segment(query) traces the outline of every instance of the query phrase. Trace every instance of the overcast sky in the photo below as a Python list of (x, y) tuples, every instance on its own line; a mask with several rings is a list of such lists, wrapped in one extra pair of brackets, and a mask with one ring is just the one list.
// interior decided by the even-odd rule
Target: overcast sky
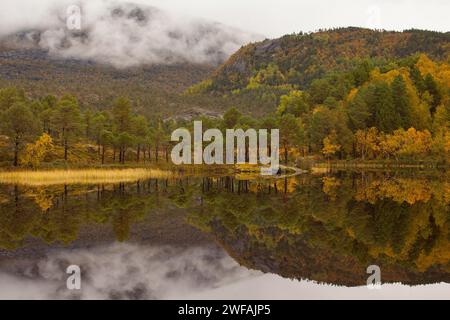
[[(322, 28), (345, 26), (356, 26), (397, 30), (416, 28), (440, 31), (450, 31), (450, 0), (301, 0), (128, 0), (128, 2), (136, 2), (150, 4), (180, 14), (212, 20), (270, 37), (277, 37), (282, 35), (300, 31), (312, 31)], [(40, 13), (46, 11), (46, 7), (55, 2), (67, 2), (76, 3), (78, 0), (0, 0), (0, 16), (3, 20), (0, 24), (3, 28), (8, 24), (15, 24), (19, 20), (32, 21), (40, 18)]]
[(269, 37), (276, 37), (286, 34), (301, 31), (313, 31), (318, 29), (342, 26), (355, 26), (375, 28), (381, 28), (389, 30), (400, 30), (416, 28), (440, 31), (450, 31), (450, 0), (308, 0), (156, 0), (136, 0), (142, 2), (150, 3), (185, 14), (211, 19), (246, 30), (263, 34)]

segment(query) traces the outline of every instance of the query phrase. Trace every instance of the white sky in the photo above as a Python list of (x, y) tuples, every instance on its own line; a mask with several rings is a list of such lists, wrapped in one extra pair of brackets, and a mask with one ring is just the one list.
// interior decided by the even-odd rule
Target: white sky
[(296, 0), (135, 0), (141, 2), (148, 3), (184, 14), (210, 19), (246, 30), (262, 34), (268, 37), (278, 37), (282, 35), (300, 31), (314, 31), (318, 29), (343, 26), (355, 26), (375, 28), (381, 28), (389, 30), (401, 30), (413, 28), (450, 32), (450, 0)]
[[(116, 0), (123, 1), (150, 4), (179, 14), (213, 20), (251, 32), (264, 35), (270, 38), (301, 31), (313, 31), (322, 28), (349, 26), (355, 26), (394, 30), (402, 30), (412, 28), (425, 29), (439, 31), (450, 31), (450, 0)], [(44, 14), (50, 5), (56, 3), (62, 3), (77, 4), (78, 0), (0, 0), (0, 33), (9, 31), (13, 25), (17, 25), (21, 22), (29, 24), (46, 19)]]

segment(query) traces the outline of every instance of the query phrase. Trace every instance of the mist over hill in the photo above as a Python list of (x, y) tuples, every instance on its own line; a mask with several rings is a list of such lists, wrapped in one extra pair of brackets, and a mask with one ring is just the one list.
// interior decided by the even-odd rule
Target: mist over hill
[[(187, 63), (217, 65), (221, 63), (244, 44), (261, 38), (261, 37), (214, 22), (178, 16), (151, 6), (116, 1), (82, 0), (78, 2), (81, 9), (81, 29), (72, 31), (67, 28), (67, 9), (71, 3), (67, 1), (55, 1), (43, 4), (44, 8), (39, 8), (42, 12), (39, 20), (29, 22), (26, 15), (19, 16), (13, 23), (3, 16), (7, 11), (0, 15), (1, 24), (0, 41), (3, 47), (44, 49), (53, 57), (74, 58), (108, 64), (120, 68), (144, 65)], [(8, 23), (7, 27), (2, 25)]]

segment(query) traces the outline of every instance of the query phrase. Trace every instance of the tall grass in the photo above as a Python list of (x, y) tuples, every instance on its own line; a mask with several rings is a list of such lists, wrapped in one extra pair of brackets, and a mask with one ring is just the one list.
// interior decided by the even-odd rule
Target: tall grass
[(169, 171), (165, 171), (157, 169), (149, 169), (138, 168), (134, 169), (86, 169), (74, 170), (76, 169), (62, 170), (34, 171), (20, 171), (0, 172), (0, 184), (14, 184), (32, 186), (60, 185), (69, 184), (89, 184), (131, 182), (137, 181), (141, 179), (159, 179), (175, 177), (175, 173)]

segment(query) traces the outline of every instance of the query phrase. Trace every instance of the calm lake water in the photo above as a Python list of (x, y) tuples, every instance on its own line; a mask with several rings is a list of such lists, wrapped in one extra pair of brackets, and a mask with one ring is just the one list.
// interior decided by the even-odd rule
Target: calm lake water
[[(160, 180), (152, 179), (120, 184), (47, 186), (0, 185), (0, 298), (68, 299), (311, 299), (450, 298), (450, 182), (448, 174), (440, 172), (342, 172), (330, 174), (307, 174), (281, 179), (256, 179), (252, 177), (186, 177)], [(82, 288), (78, 291), (69, 291), (66, 286), (66, 267), (77, 264), (82, 270)], [(382, 286), (380, 290), (370, 290), (366, 285), (369, 275), (366, 271), (369, 265), (380, 266)]]

